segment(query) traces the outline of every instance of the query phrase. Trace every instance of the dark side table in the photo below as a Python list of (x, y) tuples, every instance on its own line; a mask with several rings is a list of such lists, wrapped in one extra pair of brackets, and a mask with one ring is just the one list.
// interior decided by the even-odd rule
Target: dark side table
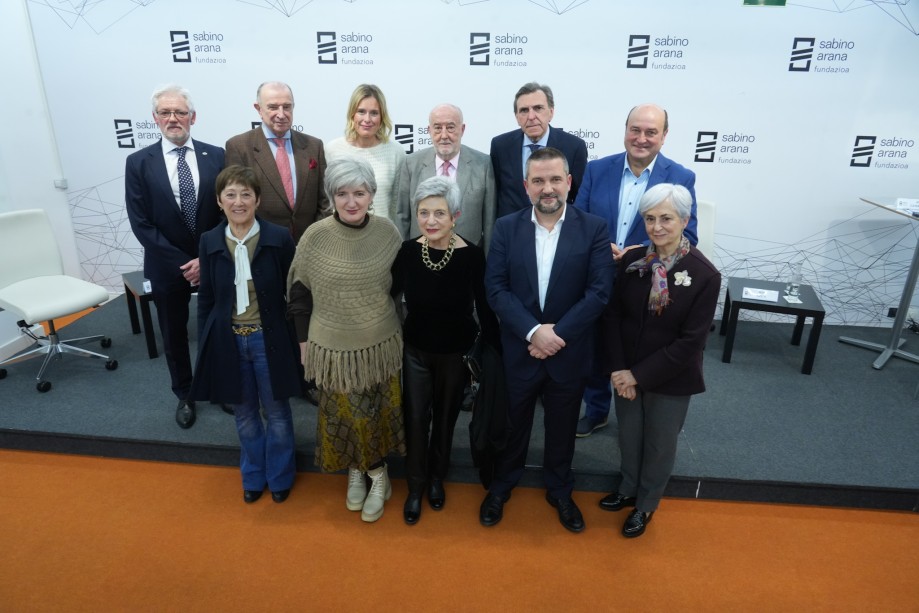
[[(722, 361), (730, 364), (739, 313), (743, 309), (792, 315), (797, 317), (791, 341), (792, 345), (799, 346), (803, 330), (806, 317), (813, 317), (813, 325), (808, 338), (801, 373), (811, 374), (825, 312), (812, 286), (800, 284), (800, 304), (787, 303), (784, 299), (784, 290), (787, 283), (739, 278), (728, 278), (727, 290), (719, 335), (726, 336)], [(773, 302), (743, 298), (743, 287), (778, 291), (779, 297), (778, 302)]]
[(145, 278), (142, 271), (136, 271), (122, 274), (129, 315), (133, 334), (139, 334), (141, 330), (138, 319), (137, 304), (139, 300), (149, 359), (158, 358), (158, 353), (150, 309), (150, 303), (153, 299), (152, 294), (146, 291), (144, 287)]

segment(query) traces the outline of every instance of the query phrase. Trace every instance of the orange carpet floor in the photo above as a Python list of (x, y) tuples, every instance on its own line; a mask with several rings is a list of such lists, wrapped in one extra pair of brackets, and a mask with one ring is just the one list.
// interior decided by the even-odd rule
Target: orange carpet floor
[(597, 508), (598, 493), (576, 492), (575, 499), (584, 511), (587, 528), (581, 535), (565, 532), (540, 490), (516, 489), (500, 525), (486, 530), (476, 517), (483, 492), (481, 486), (448, 484), (448, 505), (439, 513), (425, 506), (418, 526), (405, 526), (400, 513), (406, 485), (398, 481), (381, 521), (369, 525), (344, 507), (345, 475), (299, 474), (289, 501), (275, 505), (267, 495), (251, 506), (242, 503), (239, 473), (233, 468), (106, 459), (0, 450), (0, 611), (660, 611), (668, 608), (689, 611), (919, 611), (919, 514), (666, 499), (643, 537), (627, 540), (618, 534), (626, 512), (611, 514)]

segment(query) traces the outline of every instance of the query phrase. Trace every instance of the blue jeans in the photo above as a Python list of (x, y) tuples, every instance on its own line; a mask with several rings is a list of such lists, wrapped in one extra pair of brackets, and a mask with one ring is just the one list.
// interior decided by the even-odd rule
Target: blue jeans
[[(232, 405), (241, 446), (240, 464), (244, 489), (261, 491), (267, 486), (272, 492), (292, 488), (295, 471), (295, 443), (290, 405), (288, 399), (275, 400), (273, 396), (263, 334), (259, 331), (247, 336), (236, 336), (239, 359), (239, 373), (242, 391), (242, 403)], [(259, 405), (264, 408), (267, 424), (263, 424)]]

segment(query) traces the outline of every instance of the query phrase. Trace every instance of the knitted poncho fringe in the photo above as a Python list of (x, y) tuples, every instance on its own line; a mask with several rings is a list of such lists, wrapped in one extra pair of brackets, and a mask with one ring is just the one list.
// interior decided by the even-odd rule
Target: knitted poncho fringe
[(311, 225), (301, 238), (288, 278), (288, 286), (298, 281), (313, 293), (313, 308), (309, 328), (309, 343), (304, 365), (306, 379), (315, 379), (317, 387), (345, 393), (361, 392), (389, 379), (401, 370), (403, 347), (400, 325), (389, 292), (392, 282), (390, 269), (402, 242), (399, 232), (388, 219), (372, 216), (364, 228), (349, 228), (331, 217)]

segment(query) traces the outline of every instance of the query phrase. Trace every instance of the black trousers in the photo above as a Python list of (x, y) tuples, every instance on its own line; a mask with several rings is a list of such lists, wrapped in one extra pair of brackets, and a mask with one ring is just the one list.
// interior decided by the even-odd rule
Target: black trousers
[(171, 283), (152, 282), (152, 295), (163, 340), (165, 358), (170, 375), (172, 391), (180, 401), (186, 399), (192, 382), (192, 369), (190, 357), (187, 327), (189, 315), (189, 304), (192, 293), (192, 289), (188, 282), (183, 280)]
[(425, 352), (406, 344), (404, 348), (403, 383), (404, 424), (407, 450), (406, 459), (406, 475), (410, 492), (420, 493), (431, 478), (444, 479), (449, 469), (454, 430), (462, 402), (464, 386), (467, 378), (462, 352), (443, 354)]
[(576, 429), (586, 378), (561, 382), (553, 380), (544, 367), (540, 367), (537, 375), (529, 379), (522, 379), (509, 369), (505, 368), (508, 397), (507, 426), (507, 445), (500, 454), (496, 465), (494, 478), (489, 489), (492, 494), (505, 497), (517, 484), (524, 473), (537, 399), (541, 400), (544, 411), (544, 441), (543, 476), (547, 490), (553, 497), (562, 499), (570, 497), (574, 484), (574, 478), (571, 468), (575, 447)]

